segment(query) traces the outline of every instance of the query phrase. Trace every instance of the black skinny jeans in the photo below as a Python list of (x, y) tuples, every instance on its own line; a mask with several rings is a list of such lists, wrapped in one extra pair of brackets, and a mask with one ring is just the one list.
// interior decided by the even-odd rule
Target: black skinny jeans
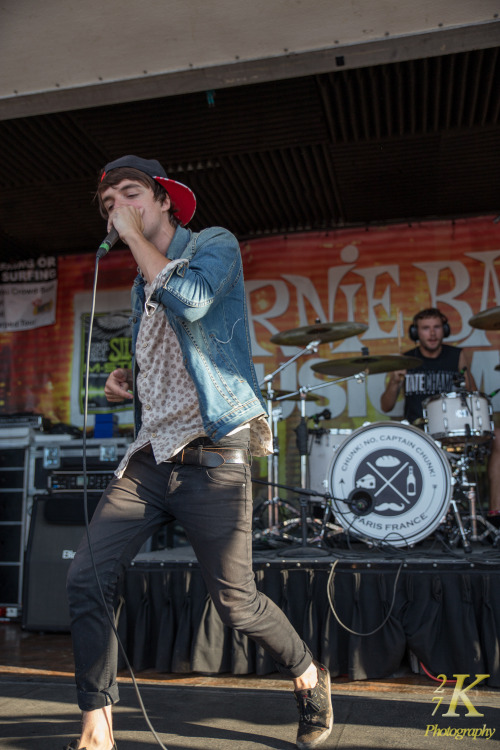
[[(146, 540), (166, 522), (175, 519), (182, 525), (197, 557), (205, 583), (223, 622), (250, 637), (269, 652), (280, 672), (290, 678), (299, 677), (312, 663), (311, 653), (279, 607), (256, 589), (252, 564), (252, 496), (250, 467), (242, 464), (225, 464), (216, 468), (168, 463), (157, 464), (151, 452), (143, 450), (132, 456), (123, 478), (113, 479), (104, 493), (90, 523), (90, 536), (100, 582), (110, 614), (114, 612), (119, 585), (128, 566)], [(116, 681), (117, 661), (117, 642), (100, 598), (85, 534), (68, 573), (68, 596), (70, 607), (79, 709), (92, 711), (119, 700)], [(222, 441), (217, 445), (239, 449), (248, 447), (248, 430)]]

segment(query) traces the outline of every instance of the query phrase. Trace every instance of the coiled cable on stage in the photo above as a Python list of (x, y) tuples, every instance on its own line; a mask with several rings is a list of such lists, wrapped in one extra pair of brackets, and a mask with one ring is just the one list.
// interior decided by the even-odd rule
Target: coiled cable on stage
[(162, 750), (168, 750), (159, 737), (150, 720), (145, 707), (131, 666), (120, 638), (113, 618), (108, 609), (99, 578), (90, 537), (87, 492), (87, 476), (86, 443), (90, 364), (91, 342), (95, 308), (99, 260), (102, 255), (97, 254), (95, 266), (93, 284), (86, 357), (85, 376), (83, 420), (82, 468), (83, 478), (83, 498), (85, 527), (91, 560), (94, 573), (106, 615), (109, 621), (133, 684), (139, 705), (147, 725)]
[(401, 571), (404, 563), (401, 561), (395, 577), (392, 600), (388, 612), (384, 619), (376, 628), (369, 632), (365, 633), (361, 633), (353, 630), (343, 623), (337, 613), (334, 605), (331, 590), (334, 586), (335, 569), (339, 561), (340, 560), (335, 560), (330, 571), (327, 583), (327, 593), (329, 605), (333, 615), (340, 626), (345, 630), (352, 635), (364, 637), (373, 635), (383, 628), (390, 618), (395, 604), (397, 586)]

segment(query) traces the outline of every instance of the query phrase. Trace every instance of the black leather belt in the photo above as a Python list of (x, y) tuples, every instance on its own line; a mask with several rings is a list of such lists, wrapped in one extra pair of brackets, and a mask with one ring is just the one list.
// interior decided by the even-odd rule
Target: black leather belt
[(211, 450), (202, 446), (197, 447), (185, 448), (169, 460), (175, 463), (204, 466), (205, 467), (214, 468), (225, 463), (242, 464), (250, 465), (249, 460), (249, 453), (245, 450), (219, 448), (218, 450)]

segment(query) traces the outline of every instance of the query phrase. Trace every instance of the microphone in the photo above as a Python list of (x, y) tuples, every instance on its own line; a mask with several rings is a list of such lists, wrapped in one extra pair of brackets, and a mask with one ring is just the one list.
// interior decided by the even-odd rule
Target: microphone
[(97, 258), (100, 259), (104, 257), (118, 240), (119, 236), (118, 232), (113, 226), (112, 228), (100, 245), (97, 252)]

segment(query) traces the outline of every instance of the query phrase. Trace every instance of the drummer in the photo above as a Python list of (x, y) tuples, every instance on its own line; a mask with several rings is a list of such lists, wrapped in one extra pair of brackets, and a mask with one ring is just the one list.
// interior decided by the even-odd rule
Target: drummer
[[(463, 382), (467, 391), (478, 390), (471, 372), (467, 354), (464, 349), (444, 344), (443, 339), (450, 335), (450, 328), (446, 317), (438, 308), (428, 308), (416, 313), (409, 329), (409, 337), (419, 345), (403, 354), (422, 359), (422, 365), (408, 370), (392, 371), (380, 402), (382, 411), (388, 412), (393, 409), (400, 393), (405, 394), (404, 418), (410, 423), (419, 426), (423, 424), (423, 402), (432, 396), (452, 392)], [(500, 429), (495, 427), (495, 439), (492, 445), (492, 452), (488, 462), (488, 471), (490, 490), (490, 516), (500, 516)]]
[(411, 424), (422, 424), (423, 416), (423, 402), (434, 395), (453, 392), (463, 382), (467, 391), (476, 391), (476, 385), (472, 376), (467, 355), (464, 349), (442, 343), (445, 338), (450, 335), (450, 328), (446, 317), (438, 308), (428, 308), (417, 312), (409, 329), (409, 335), (412, 340), (419, 343), (416, 347), (406, 352), (405, 355), (420, 358), (422, 364), (410, 370), (400, 370), (392, 372), (380, 402), (382, 411), (389, 413), (394, 407), (401, 391), (405, 395), (404, 418)]

